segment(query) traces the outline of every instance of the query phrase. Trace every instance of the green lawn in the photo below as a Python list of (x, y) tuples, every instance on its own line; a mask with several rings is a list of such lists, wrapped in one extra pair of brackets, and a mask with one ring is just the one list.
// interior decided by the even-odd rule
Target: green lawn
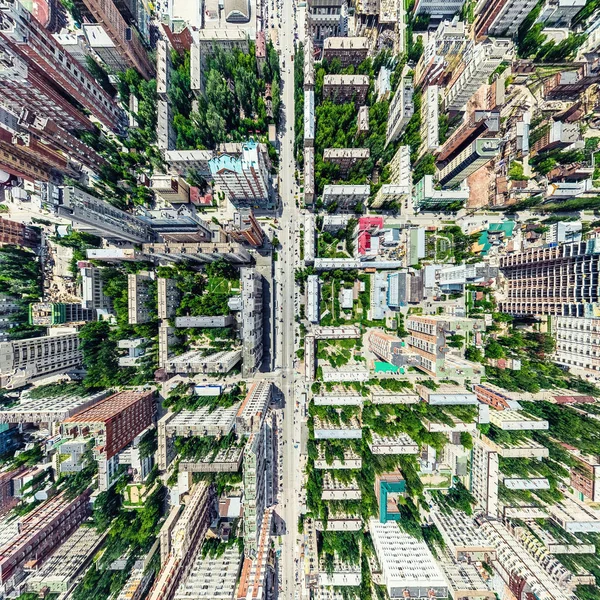
[(226, 279), (222, 277), (210, 277), (207, 286), (207, 292), (210, 294), (225, 294), (230, 292), (231, 287), (231, 283)]

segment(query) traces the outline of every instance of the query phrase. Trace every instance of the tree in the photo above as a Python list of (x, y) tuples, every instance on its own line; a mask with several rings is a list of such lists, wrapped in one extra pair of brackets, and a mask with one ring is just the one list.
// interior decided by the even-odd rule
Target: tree
[(110, 82), (107, 72), (88, 54), (85, 58), (86, 62), (86, 67), (89, 72), (98, 82), (103, 89), (113, 98), (116, 94), (116, 90)]
[(79, 332), (80, 345), (83, 355), (83, 364), (86, 369), (86, 376), (83, 383), (88, 387), (99, 387), (106, 388), (115, 383), (120, 372), (118, 362), (117, 343), (110, 338), (110, 327), (107, 321), (98, 321), (85, 324)]
[(485, 348), (485, 357), (488, 358), (495, 359), (504, 358), (505, 354), (504, 350), (500, 344), (496, 340), (492, 339), (488, 341), (488, 342)]

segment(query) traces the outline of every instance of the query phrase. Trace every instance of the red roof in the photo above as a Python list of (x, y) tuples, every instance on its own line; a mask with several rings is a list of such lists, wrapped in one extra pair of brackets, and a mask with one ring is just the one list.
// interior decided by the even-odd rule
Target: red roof
[(359, 231), (367, 230), (373, 228), (383, 228), (384, 222), (383, 217), (361, 217), (359, 220)]
[(367, 253), (371, 248), (371, 234), (367, 231), (360, 231), (358, 235), (358, 250), (359, 254), (363, 255)]
[(581, 395), (583, 396), (555, 396), (554, 399), (557, 404), (585, 403), (592, 403), (596, 400), (591, 396), (587, 396)]

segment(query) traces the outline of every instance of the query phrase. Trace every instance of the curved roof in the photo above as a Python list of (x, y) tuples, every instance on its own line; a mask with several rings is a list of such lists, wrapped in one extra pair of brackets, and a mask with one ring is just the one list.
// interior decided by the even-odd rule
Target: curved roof
[(224, 11), (226, 16), (225, 18), (228, 23), (245, 23), (250, 21), (250, 0), (224, 0)]

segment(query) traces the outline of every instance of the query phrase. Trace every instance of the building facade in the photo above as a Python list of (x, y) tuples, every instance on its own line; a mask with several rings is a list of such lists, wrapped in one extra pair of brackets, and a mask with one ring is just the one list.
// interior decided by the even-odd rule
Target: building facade
[(414, 114), (414, 107), (413, 98), (414, 88), (412, 79), (407, 77), (403, 79), (390, 103), (388, 120), (387, 122), (386, 145), (397, 140)]
[(72, 186), (64, 186), (62, 190), (62, 198), (58, 207), (59, 214), (77, 224), (77, 228), (88, 233), (111, 240), (126, 241), (133, 243), (140, 243), (153, 241), (155, 237), (151, 227), (135, 216), (120, 210), (106, 202)]
[(82, 357), (79, 347), (79, 338), (77, 333), (67, 333), (0, 343), (0, 387), (11, 389), (23, 386), (39, 378), (50, 374), (67, 372), (80, 366)]
[(470, 175), (492, 160), (500, 153), (502, 141), (496, 138), (479, 138), (459, 154), (444, 167), (438, 171), (438, 181), (443, 187), (452, 188), (457, 186)]
[(586, 318), (563, 316), (554, 316), (551, 320), (551, 330), (556, 342), (556, 346), (553, 358), (555, 362), (566, 366), (591, 372), (600, 372), (600, 318)]
[(514, 315), (546, 315), (584, 317), (596, 316), (600, 300), (600, 238), (594, 238), (589, 240), (545, 248), (534, 248), (500, 257), (500, 269), (507, 281), (507, 297), (499, 302), (499, 310)]
[(40, 231), (37, 227), (32, 227), (0, 217), (0, 246), (7, 245), (13, 245), (22, 246), (30, 248), (35, 248), (40, 242)]

